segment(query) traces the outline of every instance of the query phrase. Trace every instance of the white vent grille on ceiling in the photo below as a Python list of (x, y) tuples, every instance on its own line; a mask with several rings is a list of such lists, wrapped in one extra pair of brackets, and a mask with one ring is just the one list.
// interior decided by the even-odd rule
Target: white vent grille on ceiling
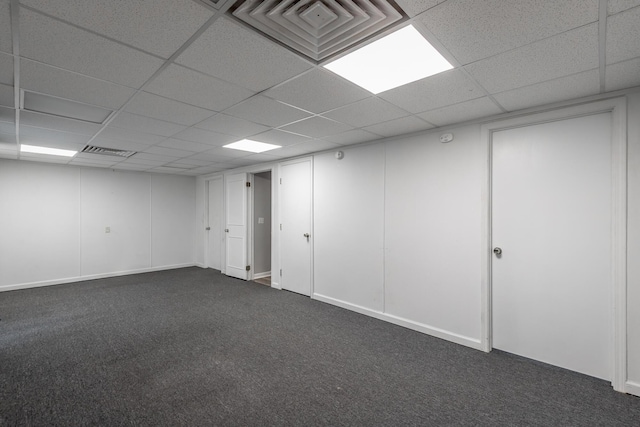
[(222, 0), (195, 0), (198, 2), (206, 6), (215, 10), (219, 9), (222, 5), (226, 3), (228, 1)]
[(238, 3), (230, 13), (236, 18), (294, 50), (318, 62), (322, 61), (337, 53), (353, 47), (360, 42), (391, 27), (400, 23), (407, 18), (392, 1), (384, 0), (245, 0)]
[(82, 152), (85, 153), (104, 155), (124, 157), (127, 158), (137, 153), (134, 151), (130, 151), (108, 148), (88, 145), (83, 148)]

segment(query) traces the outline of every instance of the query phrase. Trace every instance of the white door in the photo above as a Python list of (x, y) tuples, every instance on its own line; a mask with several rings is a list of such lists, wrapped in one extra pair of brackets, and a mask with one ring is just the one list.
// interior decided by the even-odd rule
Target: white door
[(611, 253), (611, 114), (600, 114), (500, 131), (493, 134), (492, 185), (492, 247), (502, 249), (502, 255), (492, 254), (492, 299), (493, 347), (502, 350), (607, 380), (612, 379), (612, 288), (610, 259)]
[(281, 181), (280, 186), (281, 248), (281, 285), (283, 289), (310, 296), (311, 292), (311, 253), (312, 237), (311, 233), (312, 199), (312, 180), (311, 159), (284, 164), (280, 170)]
[(208, 218), (207, 227), (208, 267), (220, 270), (221, 266), (222, 245), (223, 239), (223, 190), (222, 179), (208, 180)]
[(226, 275), (246, 280), (248, 276), (247, 265), (247, 235), (248, 231), (247, 222), (247, 187), (246, 185), (248, 177), (246, 173), (242, 173), (225, 176), (225, 212), (226, 224), (225, 228), (226, 254)]

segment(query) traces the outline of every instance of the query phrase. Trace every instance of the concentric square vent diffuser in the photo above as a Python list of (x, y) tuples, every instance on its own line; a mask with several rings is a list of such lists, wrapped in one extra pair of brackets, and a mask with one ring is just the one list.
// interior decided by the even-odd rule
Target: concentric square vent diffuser
[(392, 1), (384, 0), (241, 0), (228, 11), (232, 16), (295, 51), (319, 63), (338, 53), (351, 49), (369, 38), (393, 27), (407, 19), (400, 8)]

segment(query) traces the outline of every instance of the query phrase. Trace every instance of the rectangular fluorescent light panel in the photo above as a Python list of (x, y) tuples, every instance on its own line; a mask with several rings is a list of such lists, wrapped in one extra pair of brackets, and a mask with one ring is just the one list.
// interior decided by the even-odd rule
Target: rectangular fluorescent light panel
[(411, 24), (401, 29), (344, 56), (324, 66), (324, 67), (375, 94), (454, 68)]
[(36, 146), (21, 144), (20, 152), (30, 153), (43, 154), (61, 156), (72, 157), (77, 154), (77, 151), (60, 149), (52, 148), (48, 147)]
[(230, 144), (224, 145), (223, 148), (228, 148), (245, 151), (256, 153), (260, 153), (282, 147), (278, 145), (270, 144), (245, 139)]
[(92, 123), (101, 124), (108, 118), (113, 111), (103, 108), (43, 94), (27, 91), (23, 91), (23, 109), (29, 111), (46, 114), (88, 122)]

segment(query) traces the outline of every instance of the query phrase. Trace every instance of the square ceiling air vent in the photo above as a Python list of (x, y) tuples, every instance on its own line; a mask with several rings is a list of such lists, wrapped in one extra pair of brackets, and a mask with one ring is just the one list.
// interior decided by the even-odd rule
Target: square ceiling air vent
[(108, 109), (53, 96), (30, 91), (22, 90), (21, 105), (22, 110), (66, 118), (98, 124), (103, 124), (114, 111)]
[(319, 63), (338, 53), (353, 49), (366, 40), (394, 27), (409, 18), (392, 0), (245, 0), (235, 4), (228, 12), (234, 18), (268, 36), (298, 53)]
[(195, 0), (199, 3), (204, 5), (209, 8), (216, 10), (218, 10), (223, 4), (227, 3), (228, 0)]
[(82, 153), (96, 154), (101, 155), (118, 156), (127, 158), (133, 156), (137, 152), (110, 148), (88, 145), (83, 148)]

